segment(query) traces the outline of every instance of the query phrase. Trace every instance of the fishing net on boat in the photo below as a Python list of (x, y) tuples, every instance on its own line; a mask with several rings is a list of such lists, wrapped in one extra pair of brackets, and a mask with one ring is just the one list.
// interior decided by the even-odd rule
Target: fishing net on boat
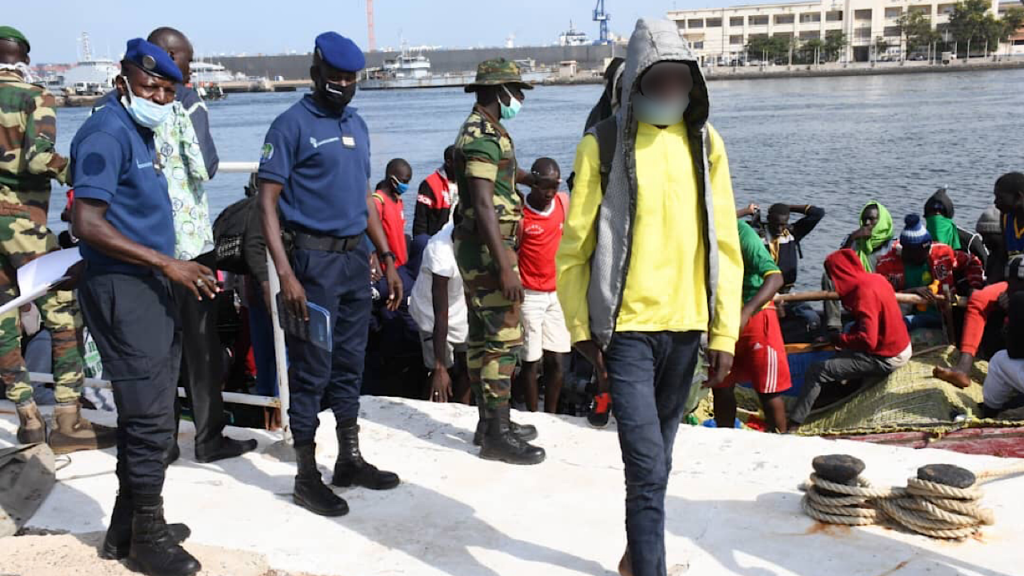
[[(982, 388), (978, 383), (983, 382), (987, 371), (987, 362), (977, 361), (972, 376), (976, 384), (967, 389), (959, 389), (932, 376), (934, 366), (950, 366), (957, 353), (954, 347), (932, 349), (914, 357), (909, 364), (882, 381), (872, 385), (867, 385), (851, 396), (824, 409), (815, 410), (801, 428), (799, 433), (810, 435), (858, 434), (920, 430), (941, 432), (962, 428), (977, 422), (978, 405), (982, 400)], [(737, 401), (742, 408), (756, 413), (760, 407), (755, 393), (751, 389), (737, 388)]]

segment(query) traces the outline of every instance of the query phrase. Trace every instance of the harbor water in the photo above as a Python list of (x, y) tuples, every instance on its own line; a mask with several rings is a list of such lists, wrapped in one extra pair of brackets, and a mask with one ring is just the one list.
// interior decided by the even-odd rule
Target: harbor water
[[(904, 214), (922, 211), (924, 200), (939, 187), (947, 186), (957, 207), (955, 220), (972, 229), (981, 211), (991, 203), (995, 178), (1008, 171), (1024, 171), (1024, 70), (1003, 71), (856, 77), (718, 81), (711, 85), (711, 121), (726, 142), (738, 207), (755, 201), (766, 211), (770, 203), (813, 204), (826, 208), (827, 215), (816, 231), (802, 243), (801, 286), (812, 287), (819, 281), (822, 260), (857, 224), (858, 211), (871, 198), (889, 207), (900, 231)], [(442, 150), (454, 140), (456, 132), (472, 105), (472, 96), (458, 89), (363, 92), (353, 102), (370, 127), (374, 184), (383, 177), (384, 166), (390, 158), (404, 157), (414, 168), (413, 185), (405, 200), (410, 229), (418, 183), (441, 164)], [(540, 155), (555, 158), (568, 176), (587, 113), (602, 92), (599, 86), (541, 87), (529, 92), (521, 114), (507, 125), (515, 141), (518, 159), (526, 169)], [(236, 94), (209, 104), (212, 132), (222, 161), (256, 161), (267, 129), (274, 118), (301, 97), (302, 93)], [(222, 173), (207, 185), (213, 215), (243, 196), (244, 175)], [(64, 108), (58, 110), (58, 149), (65, 154), (75, 132), (88, 115), (88, 109)], [(56, 189), (50, 224), (58, 231), (64, 227), (57, 217), (65, 202)]]

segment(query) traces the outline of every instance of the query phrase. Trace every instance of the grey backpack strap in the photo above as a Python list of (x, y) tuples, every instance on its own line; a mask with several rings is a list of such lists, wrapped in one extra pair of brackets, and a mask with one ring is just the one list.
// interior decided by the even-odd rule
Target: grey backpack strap
[(614, 159), (615, 149), (617, 144), (618, 130), (616, 117), (612, 116), (599, 123), (592, 129), (594, 134), (597, 139), (599, 147), (599, 154), (601, 185), (602, 192), (603, 194), (606, 190)]

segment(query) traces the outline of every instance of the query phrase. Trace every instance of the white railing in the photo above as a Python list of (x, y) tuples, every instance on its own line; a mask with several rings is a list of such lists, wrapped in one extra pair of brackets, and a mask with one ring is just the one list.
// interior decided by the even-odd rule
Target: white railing
[[(289, 385), (284, 332), (279, 321), (276, 296), (280, 289), (279, 280), (273, 260), (267, 251), (268, 272), (271, 295), (271, 315), (274, 337), (275, 359), (279, 392), (278, 397), (271, 397), (230, 392), (222, 392), (223, 400), (228, 403), (277, 408), (281, 410), (282, 442), (290, 445), (292, 438), (288, 415), (289, 397)], [(218, 173), (236, 173), (251, 174), (258, 170), (258, 162), (220, 162)], [(35, 383), (54, 384), (53, 374), (37, 373), (32, 372), (29, 377)], [(108, 380), (86, 378), (84, 384), (89, 387), (103, 389), (111, 389), (111, 384)], [(185, 389), (178, 387), (178, 397), (185, 397)]]

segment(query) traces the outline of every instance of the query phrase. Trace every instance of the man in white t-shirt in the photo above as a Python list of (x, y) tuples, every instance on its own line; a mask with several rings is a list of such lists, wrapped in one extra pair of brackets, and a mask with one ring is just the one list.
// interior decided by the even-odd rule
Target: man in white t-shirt
[[(420, 272), (412, 291), (409, 311), (419, 328), (425, 366), (431, 373), (430, 401), (447, 402), (452, 399), (468, 405), (470, 398), (470, 389), (466, 364), (468, 324), (467, 311), (463, 284), (454, 253), (452, 237), (453, 224), (449, 222), (429, 240), (423, 254)], [(454, 366), (456, 375), (454, 382), (449, 372)]]

